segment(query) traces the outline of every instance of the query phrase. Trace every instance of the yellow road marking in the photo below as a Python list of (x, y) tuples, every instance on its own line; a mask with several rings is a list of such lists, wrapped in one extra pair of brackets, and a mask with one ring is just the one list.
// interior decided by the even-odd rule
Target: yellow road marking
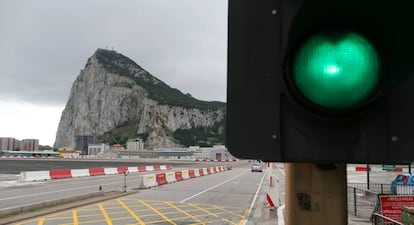
[(234, 222), (225, 218), (222, 220), (232, 224), (236, 225), (238, 224)]
[(117, 201), (123, 208), (127, 210), (138, 223), (142, 225), (146, 225), (145, 224), (132, 210), (119, 199), (117, 199)]
[(239, 225), (243, 225), (245, 222), (248, 215), (247, 216), (248, 212), (248, 208), (247, 210), (246, 208), (243, 216), (240, 222), (239, 221)]
[(143, 204), (155, 212), (163, 218), (166, 219), (164, 220), (172, 224), (176, 225), (176, 223), (175, 223), (170, 219), (163, 214), (155, 208), (154, 208), (150, 205), (145, 202), (146, 201), (140, 200), (138, 201)]
[(165, 202), (166, 204), (175, 209), (181, 212), (191, 218), (204, 225), (207, 224), (198, 219), (193, 215), (192, 215), (187, 212), (183, 210), (182, 210), (174, 205), (170, 202)]
[(43, 217), (39, 220), (38, 225), (43, 225), (46, 218), (47, 217)]
[(99, 207), (104, 217), (106, 222), (107, 222), (107, 225), (112, 225), (111, 219), (109, 217), (102, 204), (98, 204)]
[(73, 221), (73, 225), (79, 225), (78, 219), (77, 210), (73, 210), (72, 213)]
[(217, 217), (219, 216), (207, 210), (202, 208), (195, 204), (189, 203), (188, 204), (194, 207), (195, 208), (199, 209), (199, 210), (204, 212), (208, 214), (206, 215), (210, 215), (216, 217)]
[(239, 211), (234, 211), (235, 212), (231, 211), (219, 206), (216, 206), (216, 209), (219, 209), (226, 213), (232, 214), (238, 217), (242, 218), (243, 216), (244, 215), (240, 215), (236, 213), (234, 213)]

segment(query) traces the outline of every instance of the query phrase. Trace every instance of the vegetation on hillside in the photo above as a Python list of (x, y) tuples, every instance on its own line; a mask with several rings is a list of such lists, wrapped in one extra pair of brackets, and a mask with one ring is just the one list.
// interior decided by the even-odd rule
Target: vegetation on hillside
[[(216, 101), (201, 101), (194, 98), (189, 94), (184, 94), (180, 91), (178, 89), (172, 88), (146, 71), (130, 59), (114, 51), (99, 49), (96, 55), (98, 59), (105, 68), (107, 70), (113, 73), (128, 77), (136, 82), (140, 86), (146, 89), (149, 94), (148, 97), (162, 104), (182, 107), (187, 108), (198, 108), (204, 110), (216, 110), (225, 107), (225, 103)], [(139, 73), (133, 71), (139, 71)]]

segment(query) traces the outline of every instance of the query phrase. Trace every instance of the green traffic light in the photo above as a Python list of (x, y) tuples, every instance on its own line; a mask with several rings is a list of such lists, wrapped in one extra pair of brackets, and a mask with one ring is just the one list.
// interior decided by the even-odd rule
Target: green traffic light
[(328, 32), (315, 35), (308, 39), (293, 58), (293, 79), (297, 87), (300, 91), (307, 99), (316, 104), (327, 108), (338, 109), (350, 107), (354, 106), (362, 102), (372, 93), (379, 81), (380, 65), (379, 57), (374, 47), (369, 41), (359, 34), (352, 32)]

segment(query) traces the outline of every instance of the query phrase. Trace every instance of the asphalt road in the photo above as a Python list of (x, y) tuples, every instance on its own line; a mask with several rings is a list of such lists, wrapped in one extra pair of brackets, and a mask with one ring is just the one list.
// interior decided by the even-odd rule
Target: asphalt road
[[(235, 163), (232, 170), (188, 180), (149, 189), (141, 190), (135, 194), (116, 199), (65, 211), (58, 214), (53, 214), (19, 223), (23, 225), (30, 224), (80, 224), (84, 223), (93, 224), (149, 224), (153, 223), (160, 224), (189, 224), (193, 223), (200, 224), (208, 223), (213, 224), (241, 224), (247, 219), (247, 215), (262, 180), (264, 173), (251, 173), (248, 162)], [(11, 204), (25, 204), (29, 201), (40, 201), (46, 198), (59, 198), (66, 194), (74, 195), (91, 191), (97, 191), (98, 186), (102, 184), (104, 190), (114, 189), (119, 190), (123, 183), (123, 175), (56, 180), (33, 184), (26, 186), (16, 186), (6, 190), (0, 190), (0, 208), (7, 207)], [(131, 173), (127, 178), (127, 186), (132, 189), (136, 186), (138, 177)]]

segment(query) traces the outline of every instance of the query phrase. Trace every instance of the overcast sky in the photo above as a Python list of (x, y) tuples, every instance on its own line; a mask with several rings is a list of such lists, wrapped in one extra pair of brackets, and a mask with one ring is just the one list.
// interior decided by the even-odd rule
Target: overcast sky
[(53, 145), (60, 116), (68, 98), (72, 84), (86, 63), (87, 59), (99, 48), (113, 49), (130, 58), (153, 75), (171, 86), (202, 100), (226, 101), (227, 10), (227, 0), (73, 0), (67, 1), (45, 0), (1, 0), (0, 5), (0, 137), (14, 137), (18, 139), (33, 138), (40, 139), (40, 144)]

